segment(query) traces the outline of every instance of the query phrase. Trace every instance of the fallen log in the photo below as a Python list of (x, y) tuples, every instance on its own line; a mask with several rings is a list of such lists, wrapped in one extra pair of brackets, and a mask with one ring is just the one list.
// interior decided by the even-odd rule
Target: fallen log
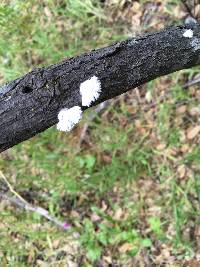
[[(44, 68), (39, 68), (34, 70), (19, 78), (0, 87), (0, 152), (5, 150), (23, 141), (28, 139), (52, 126), (58, 122), (58, 118), (61, 110), (66, 110), (76, 107), (80, 108), (81, 112), (90, 107), (121, 94), (127, 91), (158, 77), (183, 69), (192, 67), (200, 64), (200, 24), (195, 23), (190, 25), (178, 26), (170, 27), (158, 32), (153, 33), (119, 42), (110, 46), (92, 51), (73, 58), (67, 59), (57, 64)], [(99, 88), (98, 94), (87, 105), (87, 99), (83, 101), (80, 89), (86, 87), (91, 78), (95, 78)]]

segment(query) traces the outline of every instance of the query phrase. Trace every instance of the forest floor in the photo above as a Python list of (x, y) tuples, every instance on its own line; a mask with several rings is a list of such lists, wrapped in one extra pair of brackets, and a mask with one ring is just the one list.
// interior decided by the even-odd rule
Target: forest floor
[[(54, 127), (21, 144), (5, 152), (0, 155), (1, 186), (0, 191), (5, 197), (0, 197), (0, 267), (8, 266), (13, 267), (63, 267), (93, 266), (100, 267), (142, 267), (161, 266), (178, 267), (182, 266), (193, 267), (200, 266), (200, 103), (200, 89), (198, 85), (183, 87), (189, 80), (199, 77), (200, 66), (162, 77), (109, 101), (107, 106), (91, 120), (94, 109), (86, 112), (82, 121), (71, 133), (60, 133)], [(11, 0), (2, 0), (0, 5), (0, 79), (2, 83), (21, 75), (35, 67), (48, 65), (92, 49), (104, 46), (123, 39), (143, 33), (159, 30), (167, 26), (183, 23), (187, 13), (180, 0), (147, 1), (109, 0), (102, 1), (94, 0), (33, 0), (29, 1)], [(67, 229), (62, 229), (37, 213), (26, 211), (10, 201), (15, 198), (19, 200), (19, 196), (32, 205), (47, 209), (49, 214), (68, 225)], [(200, 10), (198, 4), (193, 11), (196, 15)]]

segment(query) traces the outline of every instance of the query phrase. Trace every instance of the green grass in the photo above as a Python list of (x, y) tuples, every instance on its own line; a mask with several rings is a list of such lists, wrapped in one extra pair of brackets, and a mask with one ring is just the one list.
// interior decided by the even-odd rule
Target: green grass
[(48, 65), (56, 62), (64, 58), (73, 56), (87, 50), (98, 47), (122, 38), (122, 32), (119, 25), (112, 27), (107, 24), (107, 18), (105, 13), (98, 1), (89, 0), (83, 1), (78, 0), (52, 1), (39, 1), (35, 0), (27, 1), (3, 1), (0, 7), (0, 32), (1, 36), (0, 45), (0, 59), (3, 63), (0, 67), (1, 74), (5, 80), (10, 80), (32, 68), (44, 65)]
[[(200, 157), (199, 136), (192, 140), (187, 140), (187, 130), (199, 123), (197, 115), (191, 115), (190, 110), (194, 107), (198, 107), (198, 90), (194, 87), (184, 91), (181, 85), (200, 71), (199, 67), (189, 70), (185, 70), (151, 82), (140, 89), (143, 104), (138, 103), (135, 91), (122, 96), (110, 104), (101, 117), (97, 115), (95, 119), (89, 123), (89, 130), (84, 144), (79, 148), (80, 133), (90, 111), (85, 114), (83, 122), (70, 134), (60, 133), (54, 127), (0, 155), (0, 168), (15, 190), (29, 202), (47, 209), (54, 216), (63, 221), (70, 221), (72, 228), (65, 232), (37, 214), (25, 212), (5, 201), (0, 202), (0, 266), (30, 266), (64, 266), (70, 261), (76, 263), (82, 258), (81, 266), (97, 266), (100, 259), (106, 264), (112, 263), (118, 266), (132, 266), (132, 262), (143, 259), (144, 255), (151, 264), (163, 264), (167, 262), (169, 266), (178, 266), (196, 259), (198, 247), (200, 184), (199, 167)], [(107, 1), (111, 3), (105, 8), (96, 0), (17, 1), (3, 1), (0, 6), (0, 74), (3, 81), (7, 81), (25, 73), (35, 67), (52, 64), (64, 58), (73, 56), (97, 47), (103, 46), (124, 38), (130, 21), (120, 20), (113, 23), (116, 12), (122, 12), (123, 1)], [(145, 94), (147, 90), (151, 91), (155, 107), (145, 101)], [(181, 1), (166, 1), (168, 12)], [(186, 105), (187, 109), (184, 113), (179, 114), (177, 110), (180, 105)], [(183, 176), (179, 173), (178, 168), (183, 165), (186, 170)], [(147, 1), (141, 1), (142, 10)], [(162, 100), (163, 93), (167, 97)]]

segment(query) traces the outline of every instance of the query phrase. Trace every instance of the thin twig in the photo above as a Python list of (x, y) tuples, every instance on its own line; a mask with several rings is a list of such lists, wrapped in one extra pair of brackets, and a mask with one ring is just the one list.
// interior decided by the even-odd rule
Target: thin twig
[(196, 78), (189, 81), (185, 84), (184, 85), (183, 87), (184, 89), (189, 87), (193, 85), (195, 85), (199, 83), (200, 83), (200, 76)]
[(85, 139), (85, 137), (89, 127), (89, 122), (93, 121), (96, 115), (102, 111), (108, 104), (108, 101), (105, 101), (103, 102), (97, 106), (97, 107), (94, 111), (96, 112), (91, 112), (88, 117), (88, 119), (87, 117), (88, 122), (86, 122), (83, 126), (80, 136), (80, 139), (77, 147), (79, 151), (82, 144)]
[(42, 207), (34, 206), (30, 204), (24, 199), (13, 189), (11, 185), (6, 178), (4, 174), (0, 170), (0, 175), (3, 179), (9, 188), (10, 192), (15, 196), (13, 197), (9, 196), (5, 193), (1, 193), (0, 191), (0, 197), (5, 199), (14, 204), (28, 211), (34, 212), (44, 217), (50, 221), (54, 223), (61, 228), (65, 230), (67, 230), (72, 227), (71, 226), (71, 225), (66, 222), (62, 222), (60, 221), (56, 218), (50, 215), (48, 211)]
[(2, 172), (3, 171), (0, 171), (0, 175), (7, 185), (10, 191), (18, 198), (23, 202), (26, 204), (28, 204), (28, 202), (26, 202), (26, 200), (21, 197), (12, 187), (10, 183), (8, 181), (5, 176)]

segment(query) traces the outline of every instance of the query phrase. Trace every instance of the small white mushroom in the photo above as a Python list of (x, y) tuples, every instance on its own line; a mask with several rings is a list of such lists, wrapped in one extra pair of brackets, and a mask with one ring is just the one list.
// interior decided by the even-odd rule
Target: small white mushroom
[(82, 106), (87, 106), (89, 107), (92, 102), (98, 99), (101, 91), (101, 83), (99, 79), (95, 76), (94, 76), (80, 84), (80, 93), (82, 97)]
[(57, 125), (57, 128), (58, 130), (67, 132), (71, 130), (80, 120), (82, 117), (82, 111), (80, 107), (79, 106), (75, 106), (69, 109), (65, 108), (60, 111), (58, 115), (58, 119), (59, 121)]
[(188, 38), (192, 38), (193, 36), (193, 31), (191, 29), (187, 29), (189, 30), (186, 30), (183, 34), (184, 37)]

